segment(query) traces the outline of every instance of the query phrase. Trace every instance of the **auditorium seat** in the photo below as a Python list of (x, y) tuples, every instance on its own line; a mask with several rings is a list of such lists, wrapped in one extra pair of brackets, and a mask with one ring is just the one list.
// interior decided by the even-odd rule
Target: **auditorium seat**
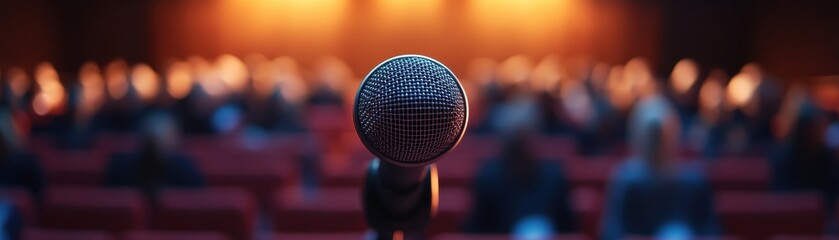
[(147, 217), (146, 205), (141, 195), (133, 189), (107, 189), (91, 187), (54, 187), (47, 190), (41, 221), (42, 225), (47, 228), (64, 229), (91, 229), (115, 232), (145, 228)]
[(273, 193), (282, 187), (285, 183), (294, 179), (292, 173), (296, 172), (291, 159), (205, 159), (197, 162), (199, 167), (205, 175), (207, 181), (210, 186), (230, 187), (239, 187), (244, 188), (251, 192), (256, 198), (258, 202), (264, 204), (269, 203)]
[(103, 231), (79, 230), (58, 230), (36, 229), (28, 229), (23, 232), (20, 240), (116, 240), (110, 233)]
[[(504, 240), (523, 239), (521, 238), (515, 238), (511, 235), (503, 234), (471, 234), (451, 233), (447, 233), (436, 236), (432, 239), (437, 240)], [(558, 235), (549, 239), (558, 240), (585, 240), (590, 238), (580, 235)], [(532, 239), (530, 238), (522, 238), (525, 239)]]
[(566, 137), (550, 136), (545, 135), (536, 137), (533, 141), (535, 145), (534, 149), (537, 153), (537, 156), (541, 158), (557, 158), (561, 159), (566, 158), (575, 154), (576, 149), (576, 145), (574, 141)]
[(572, 187), (590, 187), (602, 191), (606, 189), (614, 170), (617, 161), (607, 158), (594, 160), (595, 159), (572, 158), (561, 163)]
[(367, 233), (363, 232), (330, 233), (314, 233), (316, 232), (308, 233), (279, 233), (271, 233), (262, 235), (257, 239), (262, 240), (360, 240), (367, 239), (365, 237)]
[(287, 188), (275, 194), (275, 207), (272, 214), (275, 230), (283, 232), (319, 232), (324, 233), (347, 232), (358, 232), (365, 231), (367, 227), (363, 214), (360, 199), (360, 188), (322, 188), (310, 193), (306, 193), (296, 188)]
[(228, 240), (229, 238), (224, 235), (219, 233), (209, 232), (191, 232), (169, 231), (130, 231), (123, 234), (122, 240)]
[(768, 239), (772, 240), (836, 240), (838, 236), (832, 236), (828, 235), (824, 234), (826, 235), (775, 235)]
[(49, 184), (98, 186), (102, 184), (105, 169), (107, 162), (107, 153), (99, 151), (85, 150), (57, 151), (59, 150), (46, 150), (38, 153), (39, 158)]
[(770, 170), (766, 159), (720, 159), (709, 164), (707, 171), (708, 177), (715, 191), (765, 191), (769, 189)]
[(440, 186), (444, 188), (471, 187), (477, 173), (481, 167), (481, 161), (475, 155), (465, 154), (446, 154), (437, 162), (440, 182)]
[(360, 150), (344, 156), (336, 155), (323, 156), (320, 160), (320, 167), (322, 176), (320, 180), (320, 185), (327, 187), (342, 188), (346, 187), (353, 188), (358, 188), (362, 186), (368, 163), (375, 157), (365, 149), (362, 151)]
[(621, 239), (626, 240), (649, 240), (670, 239), (683, 239), (704, 240), (739, 240), (742, 238), (732, 236), (728, 236), (708, 237), (689, 237), (685, 236), (685, 238), (674, 237), (672, 238), (663, 238), (644, 236), (628, 236)]
[(428, 234), (431, 236), (445, 232), (456, 232), (462, 230), (465, 219), (472, 209), (472, 202), (471, 195), (468, 189), (462, 188), (441, 188), (440, 191), (438, 212), (436, 216), (432, 218), (431, 222), (428, 229)]
[(458, 145), (446, 155), (470, 155), (478, 159), (483, 159), (491, 157), (496, 157), (500, 152), (502, 141), (497, 137), (493, 135), (473, 134), (469, 134), (467, 129), (467, 133)]
[(170, 189), (162, 191), (156, 206), (153, 217), (153, 228), (158, 230), (177, 231), (203, 231), (224, 233), (232, 239), (250, 239), (255, 228), (256, 213), (257, 209), (255, 201), (251, 195), (245, 190), (236, 188), (209, 188), (207, 189)]
[(823, 233), (825, 222), (824, 206), (819, 195), (815, 193), (767, 193), (745, 192), (723, 192), (716, 195), (716, 208), (720, 216), (723, 230), (728, 234), (741, 237), (748, 240), (755, 239), (768, 239), (771, 235), (784, 234), (818, 235)]
[(596, 238), (599, 234), (599, 227), (601, 222), (602, 212), (604, 204), (599, 190), (589, 187), (580, 187), (578, 188), (574, 188), (571, 193), (571, 207), (573, 211), (577, 216), (578, 228), (580, 232), (592, 238)]
[(26, 226), (33, 226), (37, 223), (36, 214), (36, 205), (31, 196), (29, 192), (23, 189), (19, 188), (7, 188), (3, 187), (5, 188), (0, 188), (0, 201), (9, 201), (10, 204), (18, 210), (21, 215)]

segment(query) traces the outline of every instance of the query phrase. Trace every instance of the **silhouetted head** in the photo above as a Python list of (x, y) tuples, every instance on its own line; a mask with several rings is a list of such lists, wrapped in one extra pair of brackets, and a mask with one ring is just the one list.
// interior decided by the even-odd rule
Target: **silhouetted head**
[(629, 124), (629, 135), (633, 153), (636, 157), (648, 162), (658, 169), (662, 169), (675, 160), (679, 142), (679, 121), (671, 105), (665, 98), (660, 95), (653, 95), (642, 99), (636, 105), (632, 113)]
[(175, 150), (178, 144), (179, 139), (179, 129), (175, 120), (171, 115), (161, 112), (156, 112), (145, 118), (142, 125), (142, 133), (145, 152), (158, 156), (169, 153)]
[(501, 159), (505, 165), (505, 169), (509, 176), (519, 179), (526, 178), (530, 176), (535, 176), (534, 172), (536, 167), (537, 160), (533, 149), (534, 143), (534, 137), (536, 133), (536, 129), (530, 125), (519, 123), (515, 123), (507, 128), (502, 133), (504, 137), (504, 143), (501, 154)]
[[(0, 108), (0, 156), (4, 156), (12, 153), (18, 150), (20, 145), (20, 141), (11, 111), (5, 108)], [(1, 160), (5, 157), (0, 157)]]
[(796, 149), (800, 150), (813, 149), (820, 149), (826, 147), (824, 134), (828, 126), (828, 120), (821, 109), (820, 109), (805, 96), (798, 104), (798, 109), (795, 113), (795, 118), (786, 139), (788, 143), (792, 145)]

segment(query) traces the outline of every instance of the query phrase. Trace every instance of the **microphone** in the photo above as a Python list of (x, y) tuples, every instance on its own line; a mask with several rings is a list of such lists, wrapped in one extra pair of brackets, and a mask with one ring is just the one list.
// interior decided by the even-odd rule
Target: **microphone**
[(378, 65), (365, 77), (357, 92), (354, 105), (353, 118), (356, 131), (361, 141), (368, 150), (376, 156), (368, 166), (362, 193), (362, 200), (366, 219), (369, 226), (376, 230), (378, 238), (387, 239), (393, 236), (421, 233), (437, 210), (439, 187), (435, 162), (459, 143), (467, 128), (468, 110), (466, 93), (455, 75), (443, 64), (426, 56), (416, 55), (401, 55), (387, 60)]

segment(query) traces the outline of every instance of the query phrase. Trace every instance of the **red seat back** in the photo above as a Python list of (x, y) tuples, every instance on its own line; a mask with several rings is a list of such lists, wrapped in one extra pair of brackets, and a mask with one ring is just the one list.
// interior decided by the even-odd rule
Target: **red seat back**
[(308, 196), (298, 189), (290, 188), (277, 193), (275, 200), (275, 207), (273, 218), (276, 230), (284, 232), (360, 232), (367, 229), (360, 200), (360, 188), (323, 188)]
[(68, 229), (92, 229), (116, 232), (127, 230), (143, 228), (146, 224), (146, 205), (142, 197), (137, 191), (130, 189), (107, 189), (88, 187), (53, 187), (47, 191), (41, 223), (47, 228)]
[(29, 229), (24, 231), (22, 235), (21, 240), (116, 240), (110, 233), (99, 231), (83, 231), (75, 230), (77, 231), (65, 230), (55, 230), (33, 229)]
[(721, 219), (723, 230), (729, 234), (747, 239), (768, 239), (771, 235), (780, 234), (794, 234), (817, 235), (823, 233), (825, 222), (824, 206), (819, 195), (814, 193), (765, 193), (743, 192), (724, 192), (717, 195), (716, 207)]
[(122, 239), (125, 240), (228, 240), (229, 238), (222, 234), (210, 232), (179, 232), (157, 231), (129, 231), (124, 234)]
[(194, 231), (220, 232), (225, 234), (232, 239), (250, 239), (255, 226), (255, 222), (257, 207), (254, 199), (246, 190), (234, 188), (209, 188), (211, 189), (179, 190), (172, 189), (163, 191), (160, 196), (154, 216), (154, 228), (161, 230)]

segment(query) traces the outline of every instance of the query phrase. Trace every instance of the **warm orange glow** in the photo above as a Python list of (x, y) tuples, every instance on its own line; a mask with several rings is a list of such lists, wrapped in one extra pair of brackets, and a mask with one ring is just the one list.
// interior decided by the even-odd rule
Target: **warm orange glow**
[[(510, 43), (510, 36), (515, 36), (520, 40), (515, 43), (529, 47), (545, 47), (565, 40), (551, 37), (567, 31), (572, 21), (581, 11), (572, 11), (571, 1), (563, 0), (529, 0), (525, 1), (517, 0), (471, 0), (466, 4), (467, 14), (470, 23), (469, 27), (481, 38), (493, 45), (503, 46)], [(415, 1), (399, 1), (412, 4)], [(576, 18), (579, 23), (583, 18)]]
[(299, 64), (292, 58), (283, 56), (285, 57), (277, 57), (273, 62), (275, 63), (278, 69), (278, 74), (276, 77), (276, 81), (284, 99), (295, 104), (303, 102), (308, 95), (309, 90), (300, 73)]
[(690, 89), (698, 79), (699, 71), (697, 63), (690, 59), (682, 59), (675, 65), (672, 72), (670, 77), (671, 85), (677, 93), (684, 93)]
[(277, 83), (277, 77), (279, 74), (279, 68), (275, 62), (271, 61), (264, 61), (255, 66), (252, 72), (252, 76), (253, 80), (252, 83), (253, 89), (257, 97), (263, 99), (269, 97), (274, 91), (276, 87)]
[(17, 97), (21, 97), (29, 91), (30, 87), (30, 78), (22, 68), (17, 67), (13, 67), (8, 70), (7, 74), (9, 83), (13, 94)]
[(781, 139), (787, 136), (792, 129), (802, 105), (806, 100), (807, 96), (807, 92), (805, 88), (799, 84), (795, 84), (790, 87), (786, 94), (786, 96), (778, 112), (774, 117), (773, 132), (777, 138)]
[(218, 26), (221, 46), (249, 46), (250, 51), (267, 48), (274, 48), (277, 43), (271, 39), (281, 38), (298, 46), (314, 46), (323, 47), (336, 44), (339, 37), (341, 27), (349, 7), (348, 0), (255, 0), (251, 1), (229, 0), (223, 0), (218, 8), (219, 12)]
[(122, 99), (126, 94), (128, 90), (128, 65), (125, 60), (120, 59), (116, 59), (111, 62), (106, 66), (105, 73), (106, 82), (109, 96), (113, 99)]
[(354, 77), (351, 68), (342, 60), (334, 56), (326, 56), (319, 59), (315, 64), (314, 71), (317, 87), (324, 87), (333, 92), (342, 92), (349, 81)]
[(436, 164), (429, 165), (430, 173), (430, 177), (429, 175), (430, 180), (431, 194), (431, 217), (436, 216), (439, 208), (439, 179), (438, 172)]
[(175, 62), (170, 65), (166, 75), (167, 85), (167, 91), (172, 98), (177, 99), (181, 99), (187, 96), (191, 92), (193, 85), (192, 71), (191, 67), (188, 63), (184, 62)]
[(606, 89), (608, 94), (608, 98), (611, 104), (622, 110), (626, 110), (633, 104), (636, 97), (629, 82), (624, 79), (623, 75), (624, 69), (622, 65), (617, 65), (612, 67), (607, 78)]
[(58, 110), (65, 104), (66, 98), (64, 87), (60, 82), (58, 73), (50, 63), (41, 63), (36, 67), (35, 76), (36, 83), (39, 91), (36, 94), (33, 100), (33, 109), (36, 114), (41, 115), (45, 115), (56, 112)]
[(215, 68), (218, 76), (229, 90), (236, 92), (242, 92), (248, 83), (249, 73), (247, 67), (244, 62), (237, 57), (229, 54), (225, 54), (218, 57), (215, 63)]
[(623, 70), (623, 80), (629, 87), (632, 93), (641, 98), (652, 95), (656, 92), (657, 88), (651, 72), (650, 71), (649, 66), (646, 61), (640, 58), (634, 58), (628, 61)]
[(720, 111), (723, 105), (724, 89), (719, 79), (708, 78), (701, 86), (699, 92), (699, 106), (701, 115), (709, 122), (715, 122), (719, 119)]
[(528, 57), (524, 55), (515, 55), (502, 62), (497, 69), (496, 75), (500, 84), (504, 85), (517, 85), (526, 82), (533, 68), (533, 61)]
[(81, 85), (82, 91), (80, 102), (79, 111), (80, 112), (79, 116), (85, 118), (90, 116), (101, 107), (105, 100), (105, 88), (101, 70), (97, 64), (93, 62), (86, 62), (81, 66), (79, 73), (79, 80)]
[(562, 72), (560, 69), (561, 62), (558, 56), (553, 55), (549, 55), (544, 58), (533, 70), (530, 77), (532, 86), (534, 90), (549, 92), (553, 93), (557, 86), (562, 76)]
[(490, 58), (476, 58), (470, 62), (468, 68), (468, 72), (465, 80), (473, 82), (479, 85), (485, 85), (490, 83), (494, 81), (495, 79), (494, 75), (498, 64), (496, 61)]
[(733, 77), (727, 87), (726, 100), (734, 106), (742, 108), (746, 106), (752, 99), (758, 84), (757, 80), (751, 75), (747, 73), (739, 73)]
[(158, 76), (155, 72), (149, 65), (145, 64), (138, 64), (133, 67), (131, 74), (131, 85), (136, 91), (140, 99), (146, 102), (150, 102), (154, 100), (158, 95), (160, 85)]
[(225, 85), (217, 75), (212, 66), (207, 60), (199, 56), (192, 56), (187, 59), (191, 67), (193, 75), (193, 78), (206, 93), (212, 96), (220, 96), (227, 93), (227, 88)]
[(576, 80), (568, 81), (563, 82), (561, 91), (560, 92), (560, 97), (562, 100), (563, 107), (565, 111), (574, 123), (584, 125), (590, 122), (595, 116), (594, 116), (592, 100), (581, 81)]

